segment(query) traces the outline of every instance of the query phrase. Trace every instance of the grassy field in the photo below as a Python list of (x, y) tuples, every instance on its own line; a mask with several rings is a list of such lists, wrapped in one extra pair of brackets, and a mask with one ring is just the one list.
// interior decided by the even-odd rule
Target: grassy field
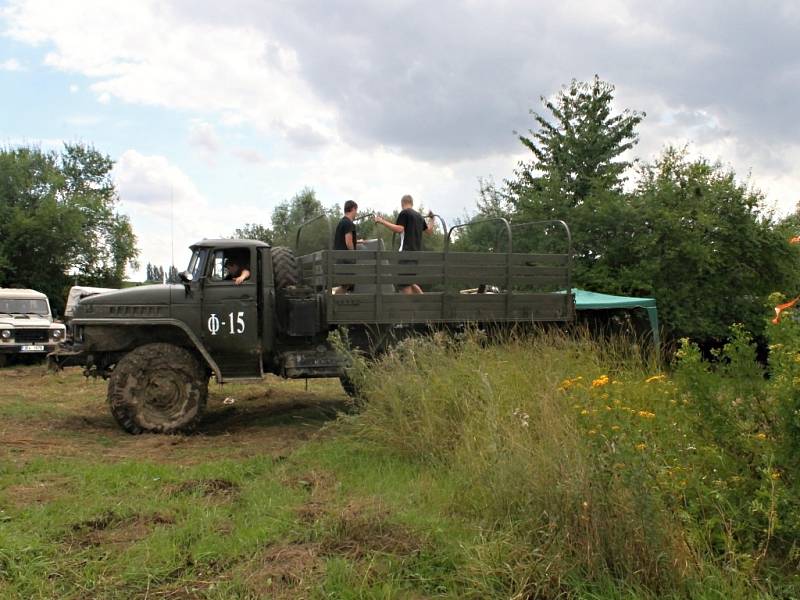
[(538, 340), (509, 340), (500, 347), (485, 346), (481, 340), (411, 342), (361, 374), (370, 398), (361, 415), (342, 416), (346, 400), (336, 380), (288, 382), (270, 378), (258, 385), (211, 386), (208, 414), (195, 434), (182, 436), (128, 435), (116, 426), (105, 407), (105, 382), (84, 379), (78, 370), (50, 373), (38, 365), (0, 370), (0, 598), (760, 598), (793, 597), (797, 589), (797, 504), (792, 475), (792, 447), (781, 448), (780, 420), (767, 418), (771, 401), (745, 339), (729, 352), (730, 373), (714, 373), (686, 346), (682, 366), (670, 377), (632, 354), (587, 342), (545, 337)]
[[(105, 408), (105, 382), (85, 379), (76, 368), (54, 375), (38, 365), (0, 370), (0, 596), (21, 598), (350, 597), (377, 595), (404, 587), (391, 581), (397, 565), (419, 560), (428, 542), (402, 514), (409, 498), (386, 498), (375, 491), (414, 479), (414, 469), (396, 468), (375, 457), (353, 451), (324, 431), (345, 401), (337, 381), (311, 381), (307, 392), (303, 382), (266, 381), (263, 385), (212, 387), (207, 416), (197, 434), (186, 436), (130, 436), (118, 429)], [(226, 396), (235, 399), (233, 406), (221, 403)]]

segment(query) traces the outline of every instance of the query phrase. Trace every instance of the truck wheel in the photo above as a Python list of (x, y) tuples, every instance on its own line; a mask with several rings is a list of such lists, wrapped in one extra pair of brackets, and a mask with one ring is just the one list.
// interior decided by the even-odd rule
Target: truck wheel
[(293, 251), (291, 248), (278, 246), (271, 249), (272, 257), (274, 279), (276, 290), (298, 285), (301, 279), (300, 270)]
[(191, 431), (201, 419), (206, 404), (208, 389), (208, 379), (204, 370), (192, 354), (184, 348), (164, 343), (153, 343), (138, 347), (123, 357), (112, 371), (108, 388), (108, 401), (112, 415), (120, 426), (130, 433), (137, 434), (144, 432), (161, 433), (174, 433)]

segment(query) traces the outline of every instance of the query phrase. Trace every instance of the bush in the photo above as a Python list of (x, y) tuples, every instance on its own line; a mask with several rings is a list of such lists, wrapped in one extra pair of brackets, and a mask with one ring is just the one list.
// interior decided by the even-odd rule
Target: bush
[(797, 422), (794, 371), (800, 364), (782, 355), (771, 380), (766, 381), (747, 332), (735, 326), (730, 342), (719, 352), (714, 366), (702, 360), (698, 348), (684, 341), (673, 377), (659, 371), (622, 340), (601, 343), (549, 333), (531, 337), (511, 337), (491, 346), (477, 333), (457, 342), (445, 337), (407, 341), (366, 373), (367, 408), (351, 425), (355, 434), (367, 443), (427, 464), (459, 482), (451, 502), (453, 514), (479, 525), (480, 534), (462, 573), (477, 595), (553, 595), (587, 583), (601, 588), (608, 583), (654, 594), (690, 594), (715, 581), (714, 587), (730, 595), (752, 596), (755, 590), (789, 583), (781, 567), (797, 561), (798, 510), (789, 475), (794, 464)]

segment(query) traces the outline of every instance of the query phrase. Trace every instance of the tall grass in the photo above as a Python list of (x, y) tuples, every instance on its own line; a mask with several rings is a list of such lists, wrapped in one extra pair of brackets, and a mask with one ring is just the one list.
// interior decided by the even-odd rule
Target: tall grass
[[(552, 332), (533, 336), (512, 336), (490, 344), (477, 333), (457, 342), (448, 337), (408, 340), (362, 374), (369, 403), (350, 427), (366, 443), (427, 464), (460, 481), (451, 501), (451, 512), (479, 525), (483, 539), (469, 550), (471, 557), (463, 572), (466, 586), (483, 595), (550, 597), (574, 590), (579, 583), (639, 590), (651, 594), (697, 595), (710, 580), (728, 596), (749, 596), (761, 589), (770, 536), (775, 536), (776, 484), (782, 484), (765, 461), (753, 461), (751, 444), (763, 444), (757, 423), (742, 434), (750, 447), (739, 445), (723, 433), (735, 414), (723, 408), (709, 426), (707, 397), (699, 408), (697, 391), (690, 381), (692, 367), (673, 381), (640, 355), (638, 347), (623, 340), (594, 341), (585, 336), (571, 337)], [(723, 404), (735, 400), (736, 390), (718, 383), (735, 374), (751, 395), (764, 384), (744, 377), (759, 372), (747, 362), (734, 373), (715, 374), (702, 364), (699, 370), (718, 381), (710, 394)], [(749, 516), (740, 509), (755, 499), (736, 496), (765, 491)]]

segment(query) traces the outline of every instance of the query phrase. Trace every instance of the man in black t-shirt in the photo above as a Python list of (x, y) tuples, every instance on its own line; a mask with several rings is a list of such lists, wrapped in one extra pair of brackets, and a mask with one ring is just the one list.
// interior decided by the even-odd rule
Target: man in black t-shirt
[[(400, 252), (422, 251), (422, 234), (432, 234), (434, 229), (433, 217), (430, 213), (425, 220), (413, 207), (413, 198), (409, 195), (404, 195), (401, 199), (401, 210), (394, 225), (376, 214), (375, 222), (383, 225), (392, 231), (401, 235)], [(419, 285), (415, 283), (408, 283), (397, 286), (406, 294), (422, 294), (423, 292)], [(398, 262), (402, 264), (417, 264), (416, 260), (407, 259)]]
[[(355, 250), (357, 245), (357, 238), (356, 227), (354, 223), (357, 213), (358, 206), (354, 200), (349, 200), (344, 203), (344, 215), (337, 225), (334, 236), (334, 250)], [(343, 284), (333, 289), (332, 294), (351, 292), (354, 288), (354, 284)], [(354, 260), (345, 259), (337, 260), (337, 264), (355, 264)]]

